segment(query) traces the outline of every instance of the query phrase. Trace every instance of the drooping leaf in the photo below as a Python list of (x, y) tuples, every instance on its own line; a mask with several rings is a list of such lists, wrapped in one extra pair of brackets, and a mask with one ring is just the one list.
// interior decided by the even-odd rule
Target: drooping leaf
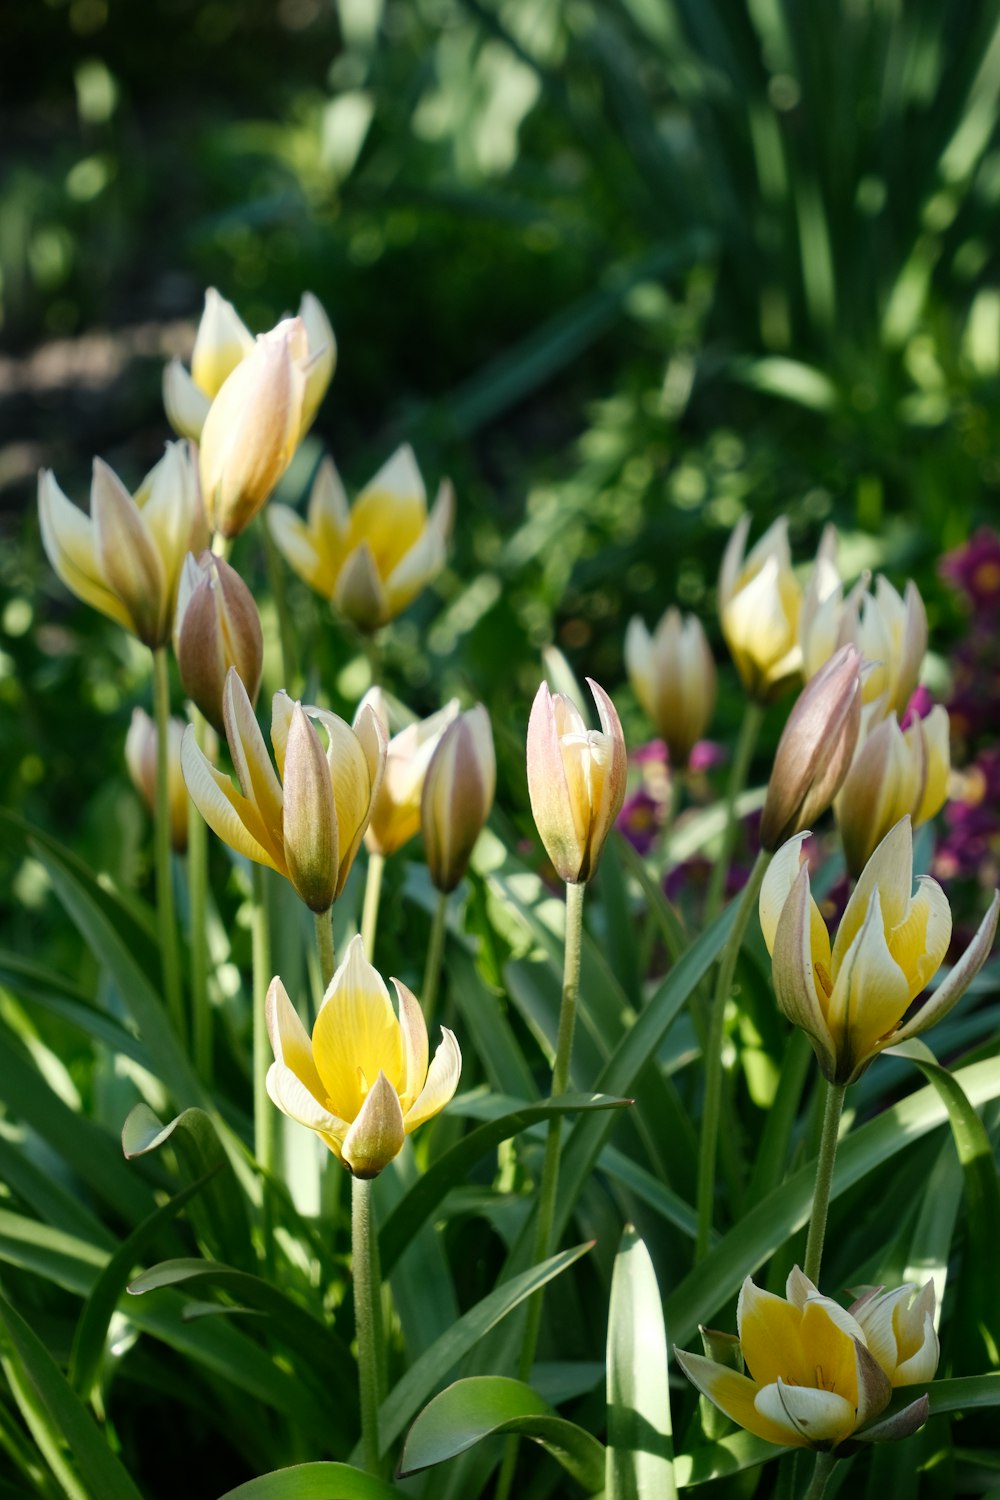
[(219, 1500), (397, 1500), (402, 1492), (384, 1481), (346, 1464), (333, 1462), (313, 1462), (296, 1465), (260, 1476), (226, 1492)]

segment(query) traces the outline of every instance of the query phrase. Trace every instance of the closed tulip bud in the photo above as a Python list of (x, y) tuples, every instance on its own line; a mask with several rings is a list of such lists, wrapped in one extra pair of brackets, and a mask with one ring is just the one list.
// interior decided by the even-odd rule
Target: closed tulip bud
[(270, 508), (268, 522), (276, 544), (298, 576), (361, 630), (374, 631), (404, 610), (443, 567), (454, 508), (453, 492), (447, 480), (440, 486), (435, 504), (428, 514), (425, 486), (411, 448), (404, 444), (361, 492), (351, 508), (332, 460), (322, 462), (311, 492), (305, 521), (291, 508), (279, 504)]
[(915, 584), (909, 582), (902, 597), (881, 575), (876, 581), (874, 594), (865, 596), (861, 602), (860, 617), (853, 639), (867, 661), (874, 665), (865, 682), (865, 703), (871, 705), (874, 718), (883, 718), (894, 712), (900, 716), (904, 714), (918, 682), (928, 642), (928, 629), (925, 607)]
[(857, 743), (861, 716), (861, 656), (852, 645), (843, 646), (804, 688), (793, 708), (778, 745), (761, 820), (760, 837), (762, 847), (770, 853), (826, 811), (847, 775)]
[[(360, 710), (353, 727), (332, 713), (312, 706), (305, 708), (280, 691), (273, 699), (271, 735), (279, 775), (273, 769), (248, 696), (234, 668), (229, 670), (224, 695), (224, 727), (240, 789), (213, 767), (198, 746), (192, 728), (184, 736), (181, 765), (191, 798), (211, 828), (237, 852), (286, 876), (303, 901), (315, 912), (325, 911), (342, 891), (365, 832), (384, 769), (387, 736), (369, 706)], [(328, 742), (325, 750), (312, 720), (322, 726)]]
[[(444, 708), (424, 720), (411, 723), (389, 740), (384, 775), (365, 837), (365, 843), (369, 851), (386, 857), (398, 850), (420, 831), (422, 795), (427, 769), (445, 731), (459, 714), (459, 699), (452, 699)], [(376, 687), (361, 701), (370, 703), (386, 729), (388, 724), (383, 694)]]
[(244, 685), (252, 705), (256, 703), (263, 667), (263, 638), (259, 616), (253, 596), (241, 577), (227, 562), (205, 549), (197, 560), (190, 553), (185, 560), (179, 584), (174, 632), (174, 643), (183, 689), (218, 732), (224, 733), (223, 698), (228, 669), (234, 668)]
[(677, 1351), (678, 1364), (697, 1389), (732, 1420), (755, 1435), (780, 1446), (832, 1450), (859, 1434), (887, 1407), (893, 1390), (889, 1380), (868, 1346), (862, 1325), (838, 1304), (821, 1294), (796, 1266), (786, 1282), (786, 1299), (757, 1288), (749, 1277), (744, 1281), (737, 1304), (737, 1328), (746, 1373), (700, 1355)]
[(454, 890), (464, 875), (476, 841), (492, 809), (496, 780), (496, 761), (489, 715), (484, 706), (480, 704), (452, 718), (443, 730), (425, 771), (421, 800), (420, 823), (430, 878), (438, 891), (446, 894)]
[(89, 518), (66, 498), (50, 470), (42, 470), (39, 477), (39, 512), (43, 544), (54, 570), (73, 593), (134, 633), (145, 644), (155, 649), (170, 639), (179, 576), (187, 551), (201, 549), (208, 537), (189, 444), (168, 443), (164, 455), (132, 497), (112, 470), (99, 459), (94, 461)]
[(810, 890), (808, 866), (801, 863), (802, 833), (783, 845), (769, 866), (760, 891), (760, 922), (771, 959), (776, 1000), (786, 1017), (807, 1034), (825, 1078), (838, 1085), (855, 1082), (880, 1052), (925, 1031), (957, 1003), (987, 958), (995, 935), (1000, 897), (998, 892), (969, 947), (945, 978), (913, 1014), (910, 1008), (936, 974), (951, 942), (952, 922), (948, 900), (935, 880), (922, 876), (913, 895), (911, 826), (905, 818), (886, 835), (865, 866), (842, 917), (833, 945)]
[[(744, 555), (751, 518), (746, 514), (734, 529), (724, 555), (718, 589), (721, 628), (745, 690), (753, 700), (764, 705), (779, 695), (801, 670), (802, 654), (798, 638), (803, 595), (792, 568), (786, 518), (777, 519), (748, 553)], [(832, 566), (829, 555), (835, 545), (836, 537), (830, 528), (824, 535), (815, 565), (825, 578)], [(826, 582), (815, 591), (823, 595), (830, 585)]]
[[(158, 741), (156, 723), (138, 706), (133, 713), (125, 744), (125, 759), (131, 780), (152, 814), (156, 813), (156, 784)], [(185, 727), (184, 722), (171, 717), (168, 724), (168, 797), (171, 846), (176, 853), (183, 854), (188, 848), (188, 795), (181, 769), (180, 753)]]
[(234, 368), (215, 397), (205, 421), (200, 443), (200, 470), (207, 517), (212, 530), (230, 539), (240, 534), (266, 502), (291, 461), (301, 436), (309, 354), (306, 330), (301, 318), (289, 319), (258, 339), (252, 352)]
[(901, 730), (895, 714), (875, 726), (859, 748), (834, 805), (849, 872), (857, 878), (877, 844), (900, 819), (907, 815), (916, 828), (938, 813), (946, 800), (950, 763), (949, 722), (946, 708), (937, 704), (925, 719), (915, 718), (907, 730)]
[(934, 1324), (936, 1300), (934, 1282), (929, 1280), (919, 1291), (915, 1284), (908, 1283), (889, 1291), (879, 1287), (870, 1289), (853, 1304), (849, 1311), (862, 1328), (869, 1349), (894, 1388), (932, 1381), (937, 1368), (940, 1351)]
[(358, 1178), (374, 1178), (401, 1151), (406, 1135), (441, 1111), (453, 1096), (461, 1073), (461, 1054), (455, 1035), (443, 1026), (441, 1041), (428, 1068), (428, 1035), (420, 1004), (407, 987), (393, 978), (398, 1004), (398, 1019), (381, 976), (366, 960), (361, 938), (355, 935), (327, 990), (310, 1038), (278, 977), (273, 980), (267, 995), (266, 1020), (275, 1060), (267, 1075), (267, 1090), (274, 1104), (290, 1118), (316, 1131), (335, 1156)]
[(527, 767), (529, 796), (535, 823), (549, 858), (559, 877), (568, 883), (585, 884), (595, 873), (605, 841), (624, 802), (627, 773), (627, 752), (619, 719), (611, 699), (595, 681), (586, 679), (597, 707), (602, 729), (589, 732), (575, 704), (562, 693), (551, 694), (546, 682), (541, 683), (532, 706), (527, 735)]
[(685, 768), (692, 748), (707, 728), (715, 705), (716, 685), (715, 663), (703, 627), (695, 615), (682, 616), (676, 608), (670, 606), (651, 635), (637, 616), (628, 625), (624, 647), (625, 665), (636, 696), (660, 736), (666, 741), (672, 766)]

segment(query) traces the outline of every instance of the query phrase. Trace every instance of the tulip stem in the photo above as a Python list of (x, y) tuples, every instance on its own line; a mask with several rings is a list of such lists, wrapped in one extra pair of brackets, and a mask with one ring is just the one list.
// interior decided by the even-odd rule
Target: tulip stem
[(314, 913), (314, 921), (321, 978), (324, 994), (335, 972), (335, 951), (333, 931), (333, 909), (332, 905), (323, 912)]
[(373, 1222), (371, 1180), (352, 1176), (352, 1264), (363, 1447), (366, 1471), (377, 1476), (380, 1470), (378, 1345), (378, 1321), (375, 1302), (380, 1294), (375, 1257), (378, 1251)]
[(846, 1085), (827, 1082), (822, 1130), (816, 1165), (816, 1176), (804, 1264), (804, 1274), (814, 1285), (818, 1285), (839, 1135), (839, 1129), (846, 1091)]
[(172, 878), (169, 779), (169, 728), (170, 706), (169, 665), (166, 647), (153, 650), (154, 674), (154, 704), (157, 734), (155, 845), (156, 861), (156, 893), (164, 995), (168, 1013), (179, 1037), (184, 1041), (186, 1037), (177, 928)]
[[(193, 1057), (197, 1072), (206, 1086), (211, 1086), (213, 1070), (213, 1018), (208, 993), (209, 954), (207, 937), (208, 875), (208, 827), (194, 802), (188, 798), (188, 850), (187, 854), (192, 1020)], [(196, 743), (205, 752), (209, 727), (202, 714), (193, 709)]]
[(253, 870), (252, 958), (253, 968), (253, 1065), (255, 1158), (263, 1175), (262, 1192), (262, 1230), (265, 1265), (270, 1269), (273, 1263), (273, 1206), (270, 1181), (275, 1165), (275, 1120), (274, 1109), (267, 1093), (266, 1080), (271, 1058), (266, 1022), (266, 999), (270, 981), (271, 956), (265, 868), (255, 864)]
[(821, 1500), (824, 1494), (836, 1460), (835, 1455), (830, 1452), (817, 1452), (812, 1477), (808, 1487), (803, 1496), (803, 1500)]
[(423, 985), (420, 997), (426, 1023), (429, 1028), (434, 1012), (438, 995), (446, 932), (446, 922), (448, 903), (448, 893), (438, 892), (437, 901), (433, 918), (426, 957)]
[(706, 924), (711, 922), (721, 909), (725, 888), (725, 882), (735, 841), (737, 818), (737, 803), (746, 785), (752, 758), (764, 717), (764, 707), (753, 700), (748, 700), (743, 718), (727, 785), (724, 827), (717, 857), (712, 870), (706, 902)]
[(363, 945), (369, 962), (374, 964), (374, 944), (377, 927), (382, 884), (385, 864), (385, 856), (379, 853), (370, 851), (368, 857), (361, 930)]
[(744, 935), (757, 900), (765, 872), (772, 856), (762, 849), (758, 854), (749, 878), (740, 895), (734, 923), (720, 958), (709, 1017), (708, 1033), (704, 1056), (705, 1066), (705, 1095), (700, 1137), (697, 1190), (698, 1224), (695, 1257), (698, 1262), (707, 1254), (711, 1235), (723, 1074), (722, 1059), (726, 1006), (731, 993), (736, 966)]

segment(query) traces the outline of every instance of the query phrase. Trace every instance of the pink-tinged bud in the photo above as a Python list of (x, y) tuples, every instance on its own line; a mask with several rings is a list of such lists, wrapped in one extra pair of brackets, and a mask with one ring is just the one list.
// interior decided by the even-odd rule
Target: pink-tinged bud
[(859, 733), (861, 717), (861, 656), (854, 646), (844, 645), (806, 685), (792, 709), (777, 749), (760, 826), (761, 847), (770, 852), (813, 823), (830, 806), (850, 768)]
[(453, 719), (441, 735), (425, 773), (421, 803), (421, 825), (428, 869), (435, 887), (444, 894), (454, 890), (465, 873), (474, 846), (492, 807), (496, 780), (495, 754), (488, 711), (480, 704)]
[[(151, 812), (155, 817), (157, 796), (156, 783), (158, 744), (156, 723), (138, 706), (133, 714), (125, 745), (125, 758), (130, 778)], [(188, 848), (188, 795), (181, 768), (180, 754), (185, 725), (178, 719), (170, 718), (168, 732), (168, 796), (171, 845), (176, 853), (183, 854)]]
[(619, 719), (611, 699), (596, 682), (587, 678), (601, 720), (601, 730), (589, 732), (575, 704), (562, 693), (551, 694), (546, 682), (541, 683), (532, 707), (527, 734), (527, 767), (529, 794), (535, 825), (558, 876), (569, 884), (586, 883), (595, 873), (603, 846), (624, 801), (627, 772), (627, 752)]
[(197, 560), (188, 553), (179, 584), (174, 632), (174, 643), (183, 689), (217, 731), (224, 734), (223, 697), (228, 669), (234, 666), (253, 705), (257, 700), (263, 666), (263, 638), (257, 606), (249, 589), (240, 576), (227, 562), (205, 549)]
[(253, 351), (234, 368), (215, 397), (204, 424), (200, 450), (200, 470), (207, 517), (211, 528), (229, 539), (240, 534), (266, 502), (293, 457), (301, 432), (309, 354), (306, 328), (299, 318), (287, 320), (256, 341)]
[(901, 730), (895, 714), (877, 725), (860, 744), (849, 772), (836, 799), (835, 808), (848, 870), (857, 878), (876, 846), (901, 818), (908, 816), (916, 828), (939, 812), (946, 799), (950, 764), (949, 726), (947, 710), (938, 704), (925, 719), (915, 718), (906, 730)]
[(661, 737), (667, 742), (672, 767), (685, 768), (694, 744), (703, 737), (715, 706), (716, 672), (714, 660), (702, 625), (695, 615), (684, 616), (673, 606), (665, 612), (652, 636), (638, 617), (631, 619), (626, 633), (624, 651), (626, 668), (636, 696)]
[(338, 831), (330, 767), (318, 734), (300, 704), (293, 703), (284, 750), (283, 787), (283, 844), (288, 877), (300, 898), (316, 913), (326, 912), (337, 894), (338, 867)]

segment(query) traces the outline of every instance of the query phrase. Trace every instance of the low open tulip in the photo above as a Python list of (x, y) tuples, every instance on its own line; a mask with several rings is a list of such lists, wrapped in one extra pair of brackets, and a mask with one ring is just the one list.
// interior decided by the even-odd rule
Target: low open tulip
[[(133, 713), (125, 744), (125, 759), (131, 780), (152, 814), (156, 814), (156, 784), (158, 741), (156, 724), (145, 711), (137, 707)], [(181, 769), (180, 754), (185, 725), (180, 719), (170, 718), (168, 724), (168, 789), (170, 836), (171, 846), (176, 853), (183, 854), (188, 846), (188, 794)]]
[[(182, 765), (190, 796), (213, 831), (239, 853), (286, 876), (302, 900), (315, 912), (324, 912), (341, 893), (368, 824), (384, 767), (387, 736), (369, 706), (361, 708), (353, 727), (332, 713), (295, 702), (281, 691), (273, 699), (271, 735), (279, 775), (273, 769), (247, 693), (234, 668), (229, 670), (224, 697), (224, 722), (229, 749), (239, 781), (239, 789), (210, 763), (197, 744), (193, 727), (184, 735)], [(323, 727), (329, 744), (325, 752), (313, 720)]]
[(862, 1323), (828, 1297), (824, 1297), (796, 1266), (787, 1279), (785, 1299), (758, 1288), (749, 1277), (743, 1283), (736, 1309), (740, 1348), (746, 1373), (696, 1354), (677, 1351), (678, 1363), (698, 1390), (741, 1427), (777, 1445), (831, 1451), (851, 1439), (862, 1441), (903, 1436), (916, 1430), (928, 1416), (926, 1396), (884, 1423), (872, 1425), (890, 1401), (893, 1385), (869, 1345)]
[(492, 809), (496, 782), (496, 760), (489, 714), (481, 703), (453, 718), (441, 735), (425, 772), (421, 800), (420, 820), (429, 875), (437, 890), (445, 894), (455, 889), (465, 873), (474, 845)]
[(146, 645), (157, 649), (170, 639), (179, 576), (186, 553), (203, 548), (208, 537), (191, 451), (188, 443), (168, 443), (163, 457), (147, 475), (133, 498), (113, 471), (99, 458), (93, 462), (90, 517), (70, 502), (49, 470), (41, 470), (38, 487), (39, 513), (43, 546), (56, 573), (73, 593), (135, 634)]
[(531, 710), (527, 734), (527, 766), (529, 795), (535, 824), (553, 866), (561, 879), (572, 884), (586, 883), (595, 873), (604, 844), (624, 801), (627, 775), (627, 753), (620, 721), (610, 697), (596, 682), (587, 678), (600, 718), (601, 730), (588, 730), (575, 704), (563, 693), (551, 693), (545, 681), (540, 685)]
[(772, 962), (775, 995), (781, 1011), (807, 1034), (825, 1077), (834, 1084), (855, 1082), (879, 1052), (927, 1030), (957, 1003), (989, 954), (996, 931), (1000, 892), (995, 897), (973, 940), (945, 979), (911, 1016), (910, 1007), (936, 974), (950, 944), (952, 925), (949, 903), (937, 882), (920, 876), (913, 894), (911, 826), (906, 817), (887, 834), (868, 861), (844, 912), (832, 947), (827, 929), (810, 891), (808, 867), (800, 855), (805, 832), (783, 844), (766, 871), (760, 895), (760, 922)]
[[(365, 837), (365, 844), (370, 851), (386, 857), (401, 848), (420, 831), (421, 801), (427, 769), (445, 731), (459, 713), (459, 699), (453, 699), (442, 709), (425, 719), (412, 722), (388, 741), (385, 770)], [(389, 728), (382, 690), (374, 688), (361, 701), (370, 704), (385, 728)]]
[[(255, 340), (231, 304), (212, 287), (206, 292), (204, 309), (197, 333), (189, 373), (176, 358), (165, 367), (163, 382), (164, 405), (169, 423), (179, 435), (199, 440), (211, 405), (227, 378), (254, 350)], [(308, 428), (332, 377), (336, 361), (336, 342), (333, 330), (320, 303), (311, 293), (304, 293), (298, 312), (307, 332), (309, 363), (302, 417), (302, 432)]]
[(267, 1090), (274, 1104), (289, 1117), (316, 1131), (343, 1164), (358, 1178), (373, 1178), (401, 1151), (406, 1135), (442, 1110), (453, 1096), (461, 1073), (461, 1053), (454, 1033), (442, 1026), (442, 1039), (428, 1067), (428, 1034), (419, 1002), (407, 987), (393, 978), (398, 1002), (398, 1019), (382, 978), (366, 959), (361, 936), (355, 936), (327, 989), (310, 1039), (279, 977), (270, 984), (266, 1008), (267, 1025), (275, 1060), (267, 1075)]
[(638, 616), (630, 620), (625, 637), (624, 652), (626, 668), (636, 696), (660, 736), (667, 742), (672, 767), (685, 768), (694, 745), (704, 734), (715, 706), (716, 682), (715, 664), (702, 624), (695, 615), (684, 616), (673, 606), (664, 613), (652, 636)]
[(949, 721), (946, 708), (937, 704), (925, 718), (916, 717), (905, 731), (901, 729), (895, 713), (875, 726), (859, 746), (853, 762), (834, 804), (849, 872), (857, 878), (870, 855), (891, 827), (906, 815), (917, 828), (938, 812), (946, 800), (950, 766)]
[(451, 484), (443, 482), (432, 510), (428, 514), (425, 487), (410, 446), (402, 445), (357, 497), (351, 508), (332, 460), (326, 459), (320, 467), (311, 492), (305, 521), (291, 508), (277, 504), (270, 509), (268, 520), (274, 540), (296, 574), (360, 629), (371, 632), (399, 614), (443, 568), (454, 506)]
[(196, 558), (188, 553), (180, 578), (174, 629), (174, 646), (184, 690), (217, 731), (224, 732), (223, 699), (228, 670), (234, 667), (253, 705), (256, 701), (263, 667), (263, 635), (254, 597), (238, 573), (224, 560), (206, 549)]

